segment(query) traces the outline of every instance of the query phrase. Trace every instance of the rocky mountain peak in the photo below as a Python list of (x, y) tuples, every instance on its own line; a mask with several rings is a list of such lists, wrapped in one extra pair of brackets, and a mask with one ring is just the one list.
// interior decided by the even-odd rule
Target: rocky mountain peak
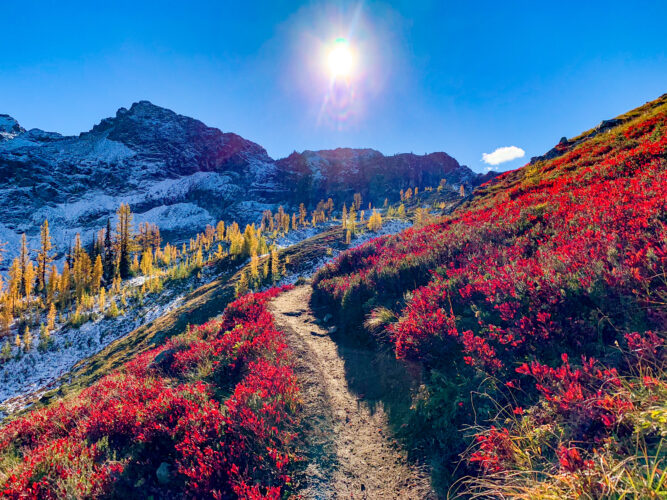
[(18, 135), (25, 132), (25, 128), (21, 127), (18, 121), (9, 115), (5, 114), (0, 114), (0, 140), (7, 140), (12, 139)]

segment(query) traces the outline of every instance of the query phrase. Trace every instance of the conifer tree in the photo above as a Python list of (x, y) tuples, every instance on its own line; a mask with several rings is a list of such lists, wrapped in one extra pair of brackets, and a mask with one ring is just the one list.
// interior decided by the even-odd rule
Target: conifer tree
[(382, 218), (380, 213), (379, 213), (374, 209), (372, 214), (368, 222), (368, 229), (375, 232), (376, 231), (380, 230), (382, 226)]
[(97, 293), (100, 288), (103, 275), (103, 267), (101, 255), (97, 255), (95, 262), (93, 266), (91, 278), (91, 293)]
[[(149, 278), (152, 275), (153, 269), (153, 259), (151, 251), (147, 249), (142, 253), (142, 257), (140, 267), (142, 274)], [(198, 251), (198, 256), (201, 260), (201, 246)]]
[(39, 335), (40, 339), (40, 347), (41, 349), (45, 349), (48, 345), (50, 340), (50, 333), (47, 327), (44, 323), (40, 323), (40, 331)]
[(347, 209), (345, 203), (343, 205), (341, 218), (342, 220), (342, 225), (343, 229), (346, 229), (347, 228), (347, 224), (348, 214)]
[(461, 184), (460, 189), (460, 195), (461, 197), (465, 197), (466, 195), (465, 188), (463, 184)]
[(28, 326), (27, 325), (23, 334), (23, 345), (25, 350), (28, 351), (31, 349), (32, 343), (32, 334)]
[(257, 254), (258, 246), (258, 241), (256, 232), (254, 224), (250, 225), (246, 225), (243, 237), (244, 238), (243, 251), (244, 255), (252, 256), (253, 253)]
[(6, 340), (0, 352), (0, 358), (4, 361), (8, 361), (12, 356), (11, 346), (8, 340)]
[[(202, 267), (203, 263), (203, 255), (201, 246), (199, 246), (196, 253), (194, 263), (195, 267)], [(152, 265), (151, 267), (151, 272), (152, 270)]]
[(108, 309), (105, 313), (106, 317), (115, 317), (119, 315), (120, 311), (115, 300), (116, 299), (111, 299), (109, 308)]
[(217, 223), (216, 228), (216, 236), (218, 241), (220, 241), (224, 240), (225, 234), (225, 224), (222, 220)]
[(349, 245), (351, 242), (351, 232), (348, 228), (346, 232), (345, 244)]
[(397, 217), (404, 219), (406, 215), (406, 211), (405, 207), (403, 203), (401, 203), (397, 211)]
[(62, 309), (69, 303), (70, 299), (71, 277), (70, 268), (67, 262), (64, 263), (62, 274), (60, 278), (59, 297), (60, 304)]
[(56, 311), (55, 304), (51, 303), (49, 311), (47, 317), (47, 327), (49, 331), (53, 331), (55, 329)]
[(115, 265), (114, 248), (112, 242), (111, 221), (108, 217), (104, 237), (104, 261), (103, 265), (104, 271), (104, 278), (107, 283), (112, 280), (115, 273)]
[(275, 247), (271, 249), (271, 271), (272, 281), (275, 283), (279, 281), (281, 276), (280, 275), (280, 267), (279, 256), (278, 252)]
[(350, 211), (349, 209), (347, 227), (353, 234), (355, 232), (356, 228), (356, 213), (354, 204), (350, 206)]
[(4, 306), (0, 311), (0, 331), (8, 336), (10, 329), (13, 319), (12, 311), (10, 306), (6, 297), (5, 298), (5, 302)]
[(139, 259), (137, 254), (135, 254), (130, 268), (131, 272), (137, 274), (140, 268), (140, 266)]
[(239, 297), (246, 294), (248, 291), (248, 279), (245, 271), (243, 271), (240, 276), (239, 280), (236, 285), (235, 289), (236, 297)]
[(33, 264), (31, 260), (28, 260), (25, 268), (24, 277), (24, 286), (26, 301), (30, 304), (32, 294), (34, 289), (35, 280), (35, 276), (36, 272)]
[(307, 213), (304, 203), (300, 203), (299, 208), (299, 224), (301, 227), (305, 226), (305, 220)]
[(354, 206), (355, 210), (359, 211), (361, 206), (362, 201), (362, 197), (360, 193), (355, 193), (353, 196), (354, 202)]
[(19, 258), (20, 269), (22, 278), (19, 293), (21, 294), (25, 294), (25, 286), (26, 270), (28, 263), (30, 259), (29, 254), (29, 250), (25, 233), (23, 233), (21, 239), (21, 246)]
[(48, 220), (45, 219), (40, 232), (40, 250), (38, 254), (38, 281), (39, 279), (38, 290), (41, 292), (46, 292), (47, 280), (47, 269), (49, 264), (53, 262), (53, 259), (50, 253), (52, 249), (52, 244), (49, 229)]
[(332, 213), (334, 209), (334, 202), (332, 198), (330, 197), (329, 197), (326, 204), (327, 213), (327, 217), (330, 219), (332, 215)]
[(74, 283), (75, 292), (77, 300), (81, 300), (85, 291), (90, 290), (92, 279), (92, 273), (93, 269), (92, 262), (88, 254), (81, 245), (80, 235), (77, 233), (75, 237), (75, 242), (73, 254), (74, 258), (72, 270), (72, 276)]
[(50, 269), (46, 293), (46, 304), (53, 304), (55, 297), (56, 292), (58, 291), (59, 281), (60, 278), (55, 264), (53, 264)]
[(252, 282), (255, 285), (259, 283), (259, 259), (256, 252), (251, 255), (250, 266), (250, 274)]
[(9, 270), (9, 288), (8, 292), (11, 304), (12, 313), (16, 311), (17, 301), (21, 298), (23, 278), (23, 273), (19, 258), (14, 258)]
[(118, 221), (117, 228), (118, 265), (119, 271), (121, 278), (125, 279), (129, 277), (131, 273), (131, 262), (132, 226), (133, 215), (128, 204), (121, 204), (117, 212)]

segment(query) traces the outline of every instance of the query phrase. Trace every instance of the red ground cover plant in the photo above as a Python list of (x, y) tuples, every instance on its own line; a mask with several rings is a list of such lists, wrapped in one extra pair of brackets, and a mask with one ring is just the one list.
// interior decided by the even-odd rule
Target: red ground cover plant
[[(525, 406), (541, 400), (570, 415), (573, 439), (585, 441), (613, 433), (631, 404), (608, 388), (619, 387), (619, 369), (627, 373), (642, 364), (642, 356), (658, 356), (667, 327), (667, 96), (621, 117), (622, 124), (610, 130), (586, 135), (563, 146), (560, 156), (502, 174), (476, 192), (477, 197), (433, 225), (377, 239), (346, 252), (318, 272), (314, 279), (315, 299), (338, 309), (344, 327), (358, 325), (377, 306), (391, 309), (399, 319), (386, 327), (398, 357), (420, 360), (427, 369), (448, 373), (451, 380), (463, 373), (492, 377)], [(480, 452), (471, 459), (488, 470), (500, 470), (505, 442), (503, 431), (495, 429), (479, 437)], [(640, 353), (629, 367), (616, 345)], [(577, 367), (571, 366), (565, 353), (580, 360)], [(499, 456), (487, 453), (496, 446)]]
[(265, 303), (282, 290), (273, 289), (266, 292), (248, 294), (228, 305), (221, 320), (194, 327), (163, 345), (139, 356), (116, 372), (105, 377), (70, 400), (33, 412), (0, 428), (0, 491), (3, 498), (93, 498), (141, 491), (156, 498), (190, 497), (207, 498), (279, 498), (290, 481), (290, 466), (295, 460), (293, 441), (297, 424), (298, 389), (288, 358), (283, 335), (275, 327)]

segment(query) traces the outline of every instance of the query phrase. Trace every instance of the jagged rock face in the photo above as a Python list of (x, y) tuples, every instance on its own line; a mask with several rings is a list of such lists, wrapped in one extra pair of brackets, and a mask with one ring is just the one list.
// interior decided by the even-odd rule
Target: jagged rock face
[(15, 119), (8, 115), (4, 114), (0, 114), (0, 141), (8, 140), (12, 139), (18, 135), (25, 132), (25, 128), (24, 130)]
[(128, 109), (120, 108), (114, 117), (104, 119), (88, 132), (68, 137), (36, 129), (26, 131), (11, 116), (0, 116), (0, 242), (8, 241), (9, 258), (17, 253), (21, 234), (26, 232), (33, 248), (38, 246), (39, 226), (48, 217), (54, 240), (54, 246), (62, 255), (78, 231), (88, 243), (122, 202), (129, 203), (135, 215), (135, 224), (146, 221), (158, 224), (165, 237), (174, 240), (186, 238), (221, 219), (243, 223), (256, 221), (264, 209), (303, 202), (311, 204), (331, 195), (338, 201), (351, 198), (353, 192), (361, 192), (365, 199), (378, 203), (400, 189), (415, 185), (436, 184), (444, 177), (451, 183), (478, 184), (480, 177), (443, 152), (421, 157), (409, 154), (386, 157), (374, 150), (341, 149), (297, 154), (275, 162), (261, 146), (232, 133), (223, 133), (196, 120), (141, 100)]
[(372, 149), (356, 149), (340, 148), (335, 150), (295, 152), (288, 157), (277, 162), (279, 169), (289, 181), (286, 186), (290, 191), (290, 199), (295, 202), (304, 201), (312, 204), (323, 198), (331, 196), (336, 202), (350, 200), (355, 192), (360, 192), (364, 199), (378, 205), (386, 198), (394, 199), (398, 190), (418, 186), (437, 186), (443, 177), (452, 186), (465, 185), (469, 188), (483, 183), (486, 177), (475, 173), (466, 166), (462, 166), (453, 158), (445, 153), (434, 153), (426, 155), (402, 154), (387, 157)]

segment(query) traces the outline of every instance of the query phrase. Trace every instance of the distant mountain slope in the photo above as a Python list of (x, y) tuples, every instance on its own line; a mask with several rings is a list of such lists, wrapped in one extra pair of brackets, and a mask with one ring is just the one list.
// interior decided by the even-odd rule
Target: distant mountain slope
[(403, 154), (385, 156), (376, 150), (340, 148), (334, 150), (294, 152), (288, 157), (277, 162), (279, 170), (284, 173), (288, 181), (286, 187), (289, 191), (293, 200), (304, 200), (312, 204), (328, 196), (333, 196), (336, 202), (352, 198), (354, 192), (360, 192), (364, 198), (379, 203), (386, 197), (392, 198), (398, 190), (416, 186), (437, 186), (443, 177), (451, 185), (457, 187), (461, 184), (471, 187), (485, 182), (486, 176), (475, 173), (466, 166), (461, 166), (454, 158), (442, 152), (425, 155)]
[(141, 100), (128, 109), (120, 108), (114, 117), (104, 119), (89, 131), (70, 137), (37, 129), (27, 131), (12, 117), (0, 114), (0, 203), (4, 209), (0, 213), (0, 241), (9, 241), (10, 256), (17, 252), (21, 233), (26, 232), (36, 244), (39, 225), (48, 217), (58, 252), (64, 251), (78, 231), (87, 242), (122, 202), (128, 202), (136, 214), (135, 223), (149, 221), (158, 224), (166, 238), (186, 238), (217, 220), (255, 222), (265, 209), (282, 205), (314, 204), (322, 198), (332, 195), (337, 200), (350, 199), (354, 192), (361, 191), (365, 199), (380, 203), (386, 196), (396, 198), (401, 187), (430, 184), (435, 185), (444, 177), (454, 184), (463, 182), (471, 186), (481, 183), (483, 179), (442, 152), (426, 156), (404, 155), (385, 157), (376, 151), (344, 149), (296, 154), (275, 162), (261, 146), (232, 133), (224, 133), (201, 122)]

